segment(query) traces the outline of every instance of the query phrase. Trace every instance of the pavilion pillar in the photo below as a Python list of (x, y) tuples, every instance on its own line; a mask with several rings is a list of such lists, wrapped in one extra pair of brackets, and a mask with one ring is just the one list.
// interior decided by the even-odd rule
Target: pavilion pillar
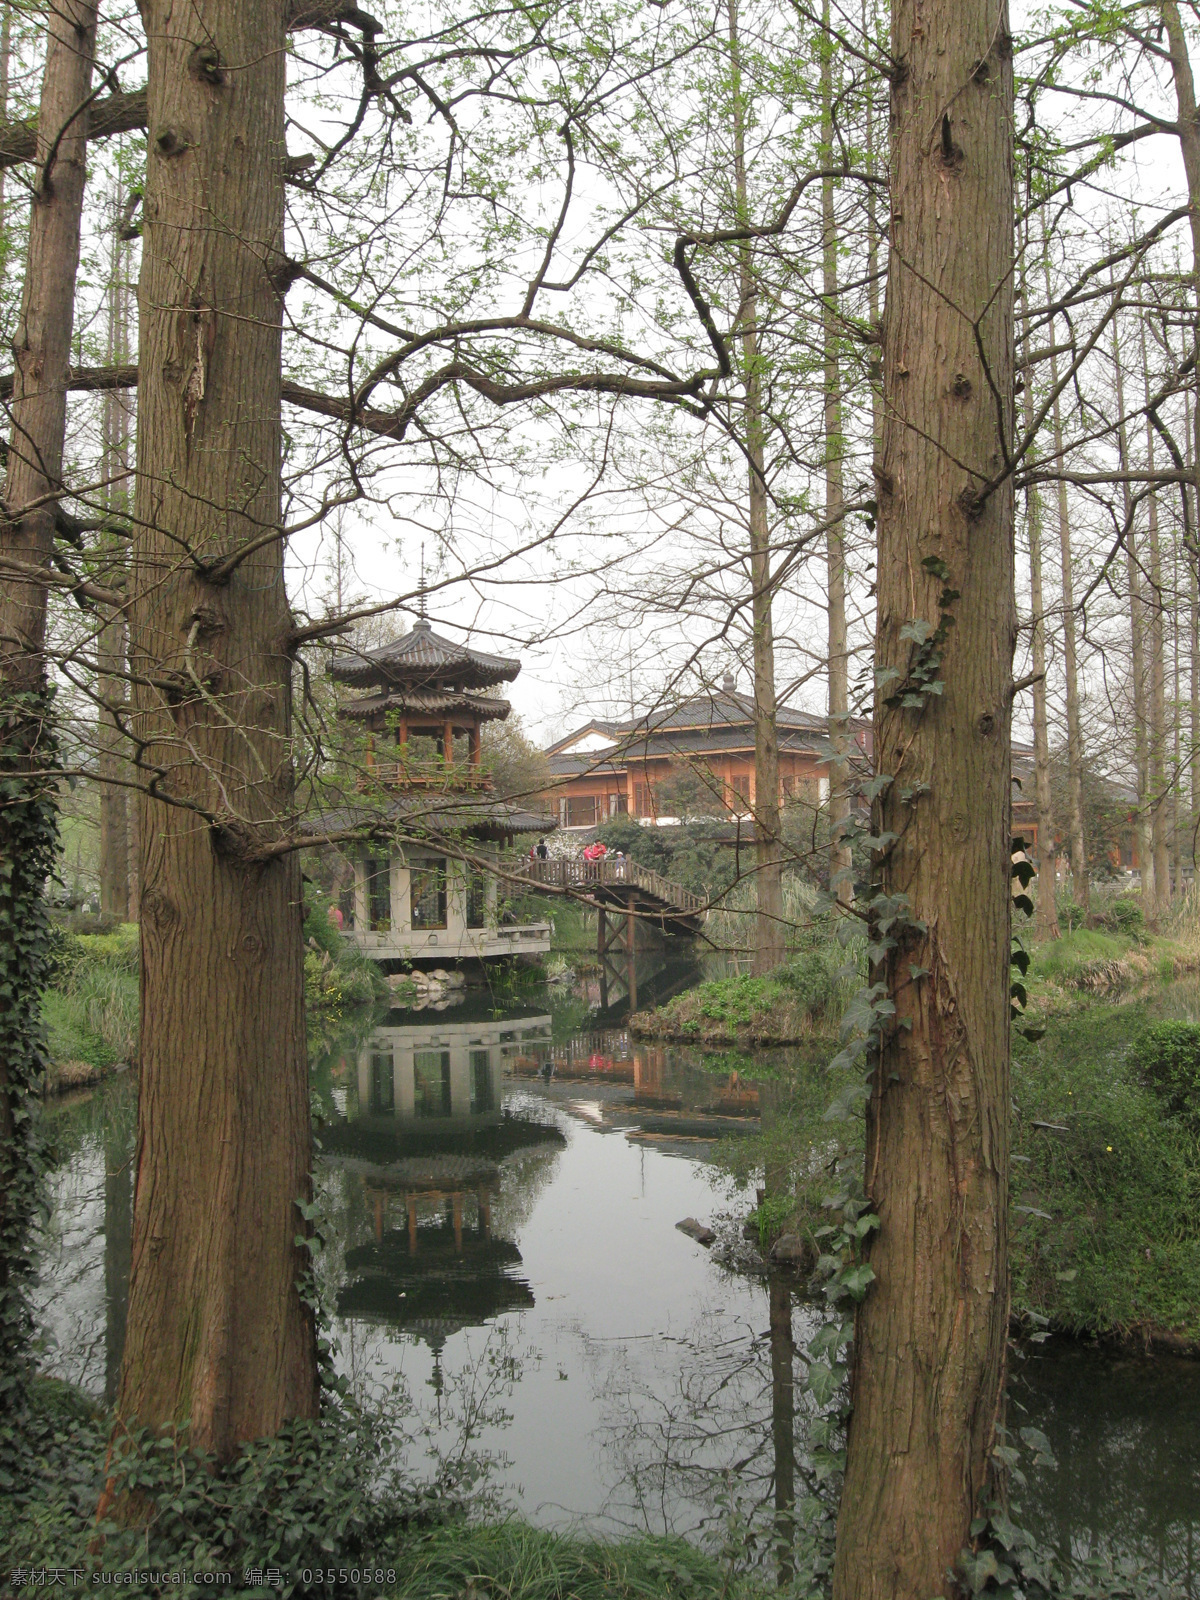
[(469, 729), (469, 759), (472, 766), (478, 768), (481, 764), (481, 728), (477, 722)]
[(452, 765), (454, 757), (453, 723), (448, 719), (444, 724), (443, 735), (443, 757), (446, 767)]

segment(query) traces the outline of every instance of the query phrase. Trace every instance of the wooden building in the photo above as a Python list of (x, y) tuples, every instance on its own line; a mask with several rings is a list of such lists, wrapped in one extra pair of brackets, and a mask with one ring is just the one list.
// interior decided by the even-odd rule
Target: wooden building
[[(403, 637), (377, 649), (337, 658), (329, 669), (332, 680), (360, 693), (342, 703), (339, 714), (365, 731), (360, 789), (371, 796), (371, 807), (340, 820), (384, 819), (392, 836), (387, 846), (365, 847), (356, 860), (352, 914), (347, 932), (366, 953), (386, 964), (415, 962), (441, 964), (549, 953), (549, 921), (515, 923), (500, 913), (496, 876), (485, 864), (521, 836), (539, 836), (554, 827), (554, 815), (536, 814), (493, 796), (481, 752), (481, 730), (485, 722), (507, 718), (511, 709), (496, 687), (517, 677), (518, 661), (486, 654), (439, 635), (423, 617)], [(470, 866), (467, 856), (484, 859), (484, 866)]]
[[(738, 691), (733, 676), (727, 674), (720, 688), (628, 721), (590, 720), (549, 746), (547, 753), (555, 782), (545, 799), (555, 808), (560, 829), (587, 829), (624, 814), (643, 822), (672, 822), (699, 815), (751, 818), (756, 800), (753, 697)], [(816, 807), (827, 797), (831, 747), (827, 716), (782, 706), (777, 715), (781, 802), (798, 801)], [(854, 719), (850, 731), (860, 752), (867, 754), (872, 746), (870, 724)]]

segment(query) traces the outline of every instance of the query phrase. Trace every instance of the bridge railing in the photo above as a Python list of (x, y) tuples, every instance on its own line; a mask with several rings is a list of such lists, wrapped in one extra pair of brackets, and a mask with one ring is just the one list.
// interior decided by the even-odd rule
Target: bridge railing
[(576, 858), (534, 858), (522, 857), (505, 863), (506, 869), (516, 876), (528, 879), (531, 884), (564, 890), (629, 885), (641, 890), (645, 894), (692, 916), (702, 914), (707, 903), (704, 899), (653, 870), (627, 859), (615, 860), (608, 857), (592, 861)]

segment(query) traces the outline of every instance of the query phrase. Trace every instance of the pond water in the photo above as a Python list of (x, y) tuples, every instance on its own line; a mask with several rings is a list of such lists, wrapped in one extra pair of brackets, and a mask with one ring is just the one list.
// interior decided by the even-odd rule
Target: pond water
[[(779, 1280), (732, 1270), (675, 1224), (728, 1219), (722, 1237), (734, 1241), (749, 1204), (712, 1160), (716, 1141), (756, 1133), (771, 1096), (750, 1076), (679, 1051), (634, 1046), (620, 1027), (590, 1032), (545, 999), (500, 1013), (473, 999), (443, 1012), (390, 1013), (358, 1044), (335, 1050), (316, 1065), (313, 1081), (324, 1110), (317, 1184), (329, 1245), (320, 1265), (344, 1370), (361, 1390), (398, 1397), (413, 1475), (472, 1477), (538, 1524), (720, 1536), (735, 1496), (741, 1512), (768, 1521), (777, 1502), (812, 1493), (806, 1454), (806, 1400), (792, 1378), (821, 1314)], [(1011, 1392), (1015, 1418), (1048, 1434), (1061, 1466), (1041, 1473), (1026, 1497), (1026, 1519), (1062, 1550), (1082, 1556), (1104, 1548), (1150, 1560), (1186, 1600), (1200, 1600), (1200, 1362), (1126, 1357), (1051, 1341), (1022, 1360)], [(134, 1086), (128, 1077), (53, 1110), (64, 1159), (56, 1172), (40, 1303), (47, 1368), (99, 1395), (113, 1393), (123, 1336), (129, 1254)]]

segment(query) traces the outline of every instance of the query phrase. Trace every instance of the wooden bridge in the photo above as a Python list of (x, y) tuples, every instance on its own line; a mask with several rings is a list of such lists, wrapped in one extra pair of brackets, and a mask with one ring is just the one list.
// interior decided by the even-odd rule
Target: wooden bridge
[(610, 985), (626, 989), (631, 1012), (637, 1009), (637, 981), (635, 965), (638, 926), (652, 928), (668, 938), (692, 938), (699, 932), (707, 912), (707, 900), (649, 868), (627, 859), (608, 857), (592, 861), (579, 858), (523, 858), (504, 864), (511, 877), (528, 880), (532, 893), (541, 888), (569, 893), (596, 907), (598, 914), (597, 954), (600, 966), (601, 1005), (608, 1008)]

